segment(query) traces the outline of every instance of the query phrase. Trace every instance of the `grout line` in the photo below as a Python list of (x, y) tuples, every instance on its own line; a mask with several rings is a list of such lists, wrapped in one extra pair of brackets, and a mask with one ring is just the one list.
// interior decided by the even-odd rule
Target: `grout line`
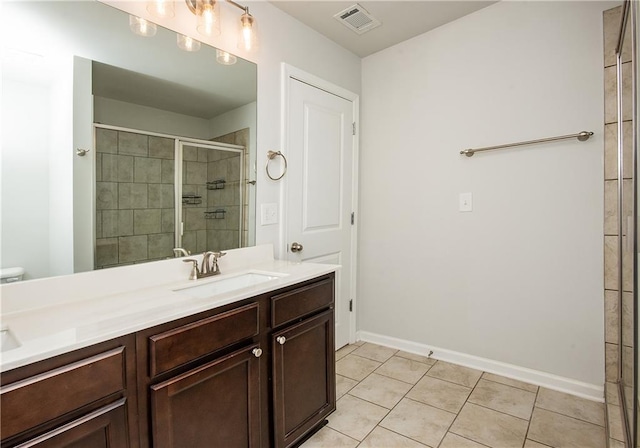
[[(504, 386), (510, 387), (519, 391), (521, 391), (537, 395), (537, 391), (539, 390), (539, 386), (535, 386), (536, 388), (536, 392), (535, 392), (528, 390), (515, 386), (507, 384), (492, 380), (483, 376), (480, 379)], [(518, 380), (513, 380), (516, 381), (520, 381)], [(524, 383), (527, 384), (531, 384), (529, 383)]]
[(606, 428), (606, 423), (605, 421), (605, 425), (602, 425), (585, 420), (569, 415), (563, 413), (558, 411), (556, 411), (539, 406), (534, 406), (534, 408), (536, 408), (559, 415), (579, 421), (585, 423), (602, 428)]
[(531, 422), (533, 417), (533, 413), (536, 407), (536, 403), (538, 398), (539, 392), (541, 388), (539, 386), (535, 394), (535, 397), (531, 411), (530, 417), (528, 422), (527, 429), (525, 435), (525, 439), (524, 443), (526, 444), (526, 440), (528, 439), (530, 427), (531, 427)]

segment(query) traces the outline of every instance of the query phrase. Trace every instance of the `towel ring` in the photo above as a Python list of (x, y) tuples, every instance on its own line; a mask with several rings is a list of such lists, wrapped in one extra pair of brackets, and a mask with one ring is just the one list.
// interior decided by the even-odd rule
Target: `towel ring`
[[(272, 180), (276, 181), (281, 179), (285, 175), (287, 171), (287, 160), (285, 156), (280, 151), (274, 152), (276, 151), (267, 151), (267, 160), (265, 168), (267, 176)], [(281, 175), (277, 177), (272, 176), (269, 170), (269, 162), (278, 156), (282, 157), (284, 164), (284, 169)]]

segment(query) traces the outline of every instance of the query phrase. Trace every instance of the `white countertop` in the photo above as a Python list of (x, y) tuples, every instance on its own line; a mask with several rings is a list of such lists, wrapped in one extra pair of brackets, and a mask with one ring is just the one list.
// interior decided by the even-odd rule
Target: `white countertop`
[[(191, 281), (187, 279), (167, 282), (167, 277), (159, 277), (156, 285), (139, 288), (131, 287), (127, 290), (108, 294), (94, 293), (93, 297), (76, 300), (65, 300), (53, 297), (48, 300), (45, 296), (35, 306), (32, 296), (27, 307), (23, 309), (3, 305), (0, 321), (3, 329), (8, 328), (21, 345), (16, 348), (0, 353), (0, 371), (2, 372), (147, 328), (308, 280), (335, 271), (340, 266), (309, 263), (297, 263), (260, 258), (254, 263), (245, 257), (244, 262), (228, 262), (228, 266), (235, 265), (235, 269), (225, 269), (221, 262), (222, 275)], [(196, 298), (186, 290), (179, 289), (221, 281), (248, 273), (266, 274), (275, 278), (253, 285), (205, 298)], [(104, 280), (112, 280), (114, 275), (112, 270)], [(73, 279), (76, 275), (67, 277), (71, 288)], [(95, 278), (98, 274), (91, 273), (96, 290)], [(45, 279), (38, 287), (47, 287)], [(148, 277), (139, 284), (148, 284)], [(130, 278), (126, 281), (130, 284), (136, 284)], [(248, 249), (242, 249), (243, 254), (249, 253)], [(25, 294), (29, 293), (28, 288), (23, 287)]]

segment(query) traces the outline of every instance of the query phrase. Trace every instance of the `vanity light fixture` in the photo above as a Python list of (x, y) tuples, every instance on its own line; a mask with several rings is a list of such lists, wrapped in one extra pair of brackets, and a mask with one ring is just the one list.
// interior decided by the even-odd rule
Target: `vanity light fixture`
[(173, 0), (151, 0), (147, 2), (146, 10), (153, 16), (159, 18), (170, 18), (174, 17), (175, 13), (174, 3)]
[[(223, 0), (185, 0), (188, 8), (197, 18), (197, 29), (199, 33), (207, 36), (220, 35), (220, 21), (219, 2)], [(241, 5), (232, 0), (226, 0), (227, 2), (244, 11), (240, 18), (239, 27), (238, 48), (247, 51), (251, 51), (257, 49), (257, 33), (256, 20), (249, 12), (249, 8)]]
[(177, 46), (181, 49), (188, 52), (195, 52), (200, 50), (201, 44), (200, 42), (188, 36), (179, 33), (175, 36), (177, 36)]
[(130, 28), (135, 34), (146, 37), (151, 37), (155, 35), (157, 31), (157, 25), (154, 23), (144, 19), (136, 16), (130, 15), (129, 18), (129, 24)]
[(232, 65), (236, 63), (238, 58), (234, 55), (222, 50), (218, 49), (216, 51), (216, 58), (217, 62), (223, 65)]

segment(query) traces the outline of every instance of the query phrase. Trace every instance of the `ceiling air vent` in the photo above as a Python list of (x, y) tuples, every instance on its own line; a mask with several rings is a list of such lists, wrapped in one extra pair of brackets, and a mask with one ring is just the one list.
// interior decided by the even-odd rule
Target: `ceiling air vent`
[(354, 5), (334, 15), (334, 18), (353, 31), (358, 34), (362, 34), (381, 25), (380, 21), (371, 15), (368, 11), (358, 4), (354, 4)]

